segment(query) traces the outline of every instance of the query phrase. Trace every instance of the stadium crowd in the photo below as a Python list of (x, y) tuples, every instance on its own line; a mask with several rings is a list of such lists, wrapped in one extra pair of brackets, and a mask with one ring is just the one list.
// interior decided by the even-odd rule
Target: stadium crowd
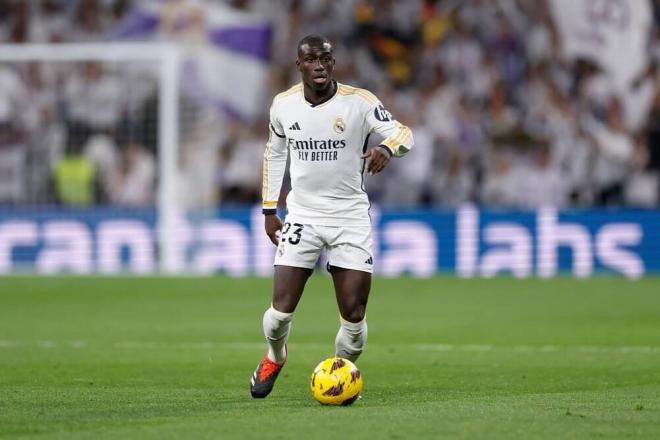
[[(335, 42), (336, 76), (342, 82), (374, 91), (394, 116), (412, 128), (417, 144), (413, 155), (392, 163), (386, 173), (368, 179), (367, 188), (373, 200), (391, 206), (429, 206), (452, 207), (465, 202), (524, 209), (546, 205), (565, 206), (621, 205), (651, 207), (660, 205), (660, 36), (658, 0), (654, 2), (655, 15), (647, 68), (627, 91), (615, 91), (604, 72), (587, 59), (569, 63), (560, 56), (560, 40), (546, 0), (408, 0), (404, 1), (372, 0), (231, 0), (226, 6), (273, 22), (268, 90), (262, 115), (252, 120), (238, 119), (204, 107), (182, 93), (182, 107), (187, 112), (182, 124), (180, 180), (183, 196), (191, 206), (214, 206), (220, 203), (252, 203), (259, 200), (261, 188), (261, 157), (267, 134), (268, 101), (275, 94), (299, 80), (293, 61), (298, 38), (311, 32), (326, 35)], [(89, 61), (70, 69), (42, 63), (0, 64), (0, 203), (109, 203), (136, 206), (153, 206), (157, 179), (156, 76), (149, 68), (120, 69)], [(138, 0), (16, 1), (0, 0), (0, 41), (15, 43), (103, 42), (112, 40), (112, 31), (126, 16)], [(174, 14), (204, 6), (204, 1), (167, 1)]]

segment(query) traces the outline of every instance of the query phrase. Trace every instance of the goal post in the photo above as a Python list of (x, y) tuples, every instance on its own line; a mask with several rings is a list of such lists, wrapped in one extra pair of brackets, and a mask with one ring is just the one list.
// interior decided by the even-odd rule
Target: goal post
[(158, 102), (157, 119), (157, 187), (155, 200), (156, 216), (156, 242), (158, 267), (162, 273), (172, 273), (185, 270), (177, 251), (176, 227), (179, 216), (177, 181), (178, 169), (179, 135), (180, 131), (179, 122), (180, 110), (179, 106), (181, 55), (176, 45), (161, 43), (87, 43), (79, 44), (0, 44), (0, 67), (24, 63), (73, 63), (96, 62), (128, 65), (138, 63), (152, 66), (157, 64), (156, 73)]

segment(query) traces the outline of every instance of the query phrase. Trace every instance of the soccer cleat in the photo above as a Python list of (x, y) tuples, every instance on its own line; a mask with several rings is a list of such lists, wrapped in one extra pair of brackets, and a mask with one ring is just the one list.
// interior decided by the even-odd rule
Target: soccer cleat
[(251, 378), (251, 386), (250, 390), (253, 398), (264, 398), (269, 395), (273, 388), (276, 380), (284, 364), (285, 363), (279, 364), (270, 360), (266, 354), (257, 367)]

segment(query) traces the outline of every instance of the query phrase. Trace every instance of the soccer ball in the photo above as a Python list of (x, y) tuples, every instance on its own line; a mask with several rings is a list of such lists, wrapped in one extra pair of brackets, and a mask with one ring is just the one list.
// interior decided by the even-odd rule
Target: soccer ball
[(363, 380), (359, 369), (350, 361), (346, 359), (337, 357), (333, 357), (325, 360), (318, 364), (314, 370), (311, 379), (310, 386), (313, 397), (322, 404), (327, 405), (349, 405), (359, 398), (363, 385)]

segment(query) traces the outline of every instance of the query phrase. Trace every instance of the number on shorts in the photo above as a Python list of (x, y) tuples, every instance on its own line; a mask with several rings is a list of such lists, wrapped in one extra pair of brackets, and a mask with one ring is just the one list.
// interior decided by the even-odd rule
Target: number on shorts
[[(304, 225), (297, 223), (292, 224), (288, 222), (285, 222), (283, 228), (281, 237), (281, 241), (284, 242), (288, 241), (290, 244), (295, 245), (299, 243), (301, 239), (301, 235)], [(290, 237), (285, 236), (289, 233), (292, 225), (295, 229), (291, 232), (295, 237), (288, 236)]]
[(301, 233), (304, 227), (303, 225), (298, 223), (295, 223), (292, 225), (296, 228), (293, 232), (294, 237), (295, 235), (295, 240), (293, 240), (290, 236), (289, 239), (289, 243), (295, 245), (299, 243), (301, 239)]

